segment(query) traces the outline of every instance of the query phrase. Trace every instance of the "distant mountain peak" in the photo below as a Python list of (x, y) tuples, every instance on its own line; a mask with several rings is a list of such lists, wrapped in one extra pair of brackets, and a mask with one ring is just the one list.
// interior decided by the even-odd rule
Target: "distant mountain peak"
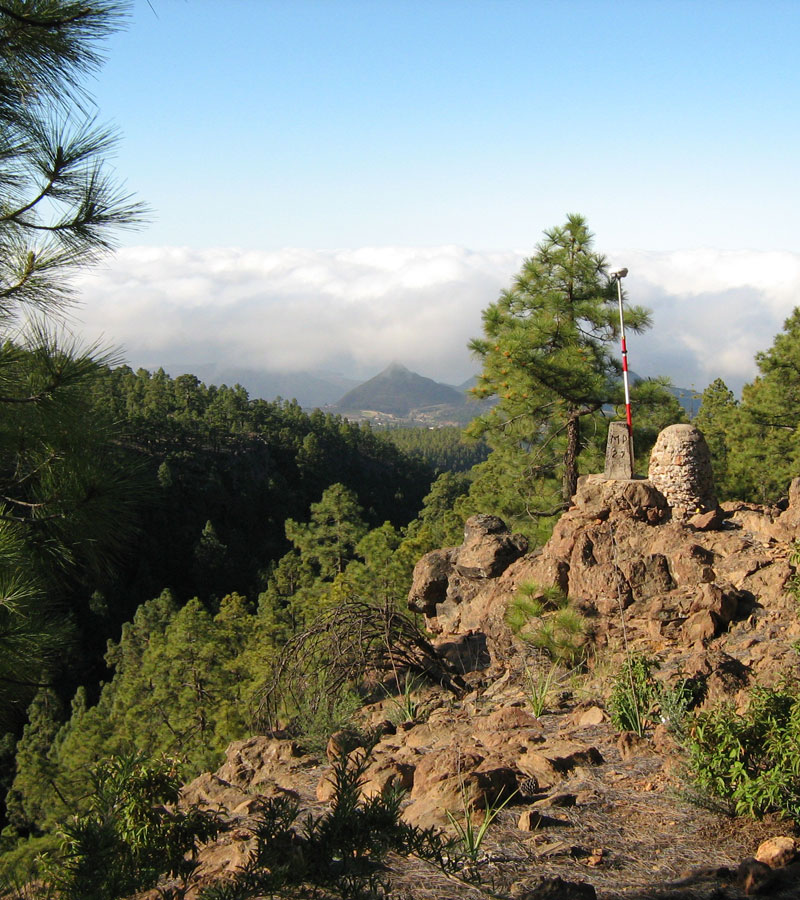
[(413, 375), (414, 373), (401, 363), (395, 360), (390, 363), (377, 377), (388, 377), (400, 375)]
[(463, 393), (447, 385), (442, 384), (413, 372), (395, 360), (388, 367), (368, 381), (350, 391), (338, 401), (337, 408), (347, 411), (366, 410), (377, 411), (398, 416), (405, 416), (412, 410), (444, 405), (461, 406), (465, 400)]

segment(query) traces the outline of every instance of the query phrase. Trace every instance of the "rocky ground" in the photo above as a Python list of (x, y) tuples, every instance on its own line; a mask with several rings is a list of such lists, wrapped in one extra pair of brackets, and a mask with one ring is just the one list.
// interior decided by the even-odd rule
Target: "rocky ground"
[[(786, 675), (797, 675), (800, 625), (792, 588), (794, 541), (800, 533), (800, 485), (795, 485), (784, 509), (737, 504), (677, 517), (661, 493), (648, 480), (608, 481), (592, 476), (581, 484), (573, 508), (561, 518), (547, 547), (533, 554), (494, 517), (478, 516), (468, 522), (463, 546), (429, 553), (417, 567), (409, 605), (424, 616), (442, 653), (461, 669), (468, 688), (461, 696), (434, 686), (418, 690), (412, 718), (387, 726), (370, 757), (363, 788), (365, 796), (399, 785), (407, 791), (403, 814), (409, 823), (454, 830), (446, 811), (463, 823), (465, 796), (479, 824), (483, 807), (517, 791), (489, 829), (476, 861), (451, 876), (420, 860), (389, 858), (392, 896), (410, 898), (498, 896), (520, 898), (733, 898), (758, 893), (779, 897), (800, 896), (793, 822), (738, 820), (696, 802), (681, 748), (665, 724), (650, 729), (644, 738), (615, 730), (608, 718), (610, 681), (628, 652), (640, 652), (659, 662), (658, 677), (668, 683), (689, 676), (703, 685), (706, 708), (723, 700), (742, 705), (754, 683), (773, 684)], [(202, 855), (200, 886), (241, 865), (249, 850), (247, 823), (263, 798), (288, 793), (298, 798), (303, 811), (320, 814), (331, 797), (331, 761), (342, 748), (334, 739), (326, 754), (306, 754), (295, 741), (278, 733), (231, 745), (224, 766), (185, 787), (184, 801), (226, 811), (233, 827)], [(545, 671), (542, 655), (527, 641), (538, 625), (534, 620), (516, 633), (506, 624), (506, 608), (524, 585), (528, 595), (557, 584), (588, 623), (588, 666), (581, 673), (558, 673), (540, 716), (533, 715), (526, 672)], [(362, 710), (362, 724), (375, 727), (391, 717), (397, 706), (388, 698)]]

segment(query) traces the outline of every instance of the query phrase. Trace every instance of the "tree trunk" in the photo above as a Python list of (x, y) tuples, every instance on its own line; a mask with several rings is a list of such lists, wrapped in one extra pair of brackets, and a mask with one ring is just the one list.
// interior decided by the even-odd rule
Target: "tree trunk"
[(580, 426), (580, 420), (578, 412), (572, 412), (568, 418), (566, 427), (567, 441), (564, 457), (564, 470), (562, 488), (563, 500), (568, 503), (577, 490), (577, 457), (579, 448)]

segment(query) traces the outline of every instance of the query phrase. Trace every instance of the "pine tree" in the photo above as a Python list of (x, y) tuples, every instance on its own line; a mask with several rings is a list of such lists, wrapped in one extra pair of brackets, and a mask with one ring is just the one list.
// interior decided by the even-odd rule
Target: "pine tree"
[[(534, 255), (526, 260), (511, 287), (483, 312), (484, 337), (471, 341), (470, 348), (483, 362), (483, 371), (473, 392), (480, 398), (498, 398), (489, 412), (477, 418), (469, 429), (474, 436), (486, 436), (495, 458), (482, 465), (493, 483), (507, 494), (504, 503), (513, 516), (553, 515), (566, 505), (576, 488), (581, 451), (603, 415), (603, 406), (620, 402), (620, 362), (613, 353), (619, 329), (616, 286), (610, 278), (604, 257), (593, 250), (593, 238), (581, 216), (571, 214), (564, 225), (546, 232)], [(649, 314), (642, 307), (626, 306), (625, 328), (637, 332), (649, 326)]]
[(83, 78), (100, 64), (99, 41), (117, 26), (123, 7), (115, 2), (77, 0), (9, 0), (0, 6), (0, 524), (0, 657), (10, 660), (26, 640), (28, 661), (23, 678), (13, 679), (0, 667), (0, 714), (8, 715), (10, 703), (25, 706), (38, 679), (30, 669), (44, 670), (61, 629), (46, 621), (46, 605), (58, 593), (65, 565), (107, 565), (108, 554), (124, 541), (125, 478), (113, 465), (107, 426), (91, 413), (86, 387), (108, 361), (94, 348), (81, 348), (58, 329), (73, 298), (69, 274), (94, 263), (111, 248), (117, 228), (138, 224), (143, 210), (122, 192), (103, 165), (115, 138), (83, 112), (88, 104)]
[(387, 521), (382, 526), (367, 533), (356, 546), (356, 552), (361, 559), (350, 560), (341, 581), (341, 601), (354, 595), (374, 605), (381, 606), (387, 605), (405, 610), (413, 569), (418, 557), (403, 546), (403, 535)]
[(783, 330), (775, 338), (771, 348), (755, 355), (760, 375), (743, 389), (739, 415), (734, 419), (730, 429), (728, 465), (730, 481), (740, 498), (758, 502), (775, 501), (786, 494), (790, 480), (800, 473), (800, 452), (798, 445), (800, 422), (800, 307), (796, 307), (784, 323)]
[(318, 503), (311, 504), (310, 521), (304, 524), (290, 519), (286, 521), (286, 535), (300, 553), (302, 558), (314, 566), (319, 577), (323, 580), (331, 580), (338, 574), (342, 573), (348, 560), (353, 557), (357, 543), (366, 534), (367, 528), (361, 516), (362, 512), (355, 493), (342, 484), (336, 483), (326, 489)]
[(730, 444), (739, 415), (738, 404), (733, 393), (721, 378), (716, 378), (702, 393), (700, 408), (693, 422), (702, 432), (708, 445), (711, 455), (716, 492), (719, 499), (731, 499), (733, 495), (729, 462)]
[(59, 699), (51, 689), (43, 688), (35, 695), (28, 712), (28, 722), (17, 745), (16, 760), (17, 772), (6, 799), (7, 816), (12, 827), (20, 834), (30, 833), (48, 818), (53, 807), (60, 804), (54, 785), (58, 769), (49, 752), (63, 720), (63, 713)]

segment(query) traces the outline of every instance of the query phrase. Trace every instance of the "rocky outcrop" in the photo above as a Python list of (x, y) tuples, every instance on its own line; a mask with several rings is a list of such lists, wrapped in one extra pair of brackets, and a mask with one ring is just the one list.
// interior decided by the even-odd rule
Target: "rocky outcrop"
[[(493, 517), (476, 517), (468, 523), (464, 546), (427, 554), (416, 567), (409, 605), (426, 614), (426, 625), (445, 642), (484, 636), (491, 664), (514, 667), (524, 660), (528, 646), (514, 635), (506, 623), (507, 607), (520, 586), (558, 587), (587, 619), (595, 646), (615, 652), (623, 645), (623, 618), (629, 643), (661, 661), (666, 678), (686, 671), (689, 659), (709, 683), (711, 696), (742, 694), (754, 676), (774, 681), (791, 660), (790, 642), (800, 636), (794, 601), (785, 588), (794, 570), (790, 560), (793, 540), (800, 536), (800, 478), (792, 485), (785, 509), (759, 507), (752, 504), (726, 504), (718, 508), (700, 464), (690, 469), (680, 491), (676, 481), (661, 482), (669, 498), (648, 479), (608, 480), (601, 476), (582, 477), (571, 508), (558, 520), (550, 540), (541, 550), (522, 556), (522, 542)], [(714, 652), (720, 642), (742, 670), (735, 680), (708, 667), (721, 658)], [(678, 459), (674, 448), (705, 446), (683, 428), (676, 439), (664, 442)], [(689, 516), (693, 506), (714, 503), (713, 516), (707, 520)]]
[(422, 557), (415, 567), (408, 603), (411, 610), (425, 615), (427, 627), (436, 633), (453, 634), (470, 630), (462, 621), (461, 606), (474, 599), (486, 585), (501, 575), (511, 564), (525, 553), (528, 547), (527, 541), (522, 535), (512, 534), (498, 517), (481, 514), (469, 518), (465, 524), (464, 541), (460, 547), (435, 550)]

